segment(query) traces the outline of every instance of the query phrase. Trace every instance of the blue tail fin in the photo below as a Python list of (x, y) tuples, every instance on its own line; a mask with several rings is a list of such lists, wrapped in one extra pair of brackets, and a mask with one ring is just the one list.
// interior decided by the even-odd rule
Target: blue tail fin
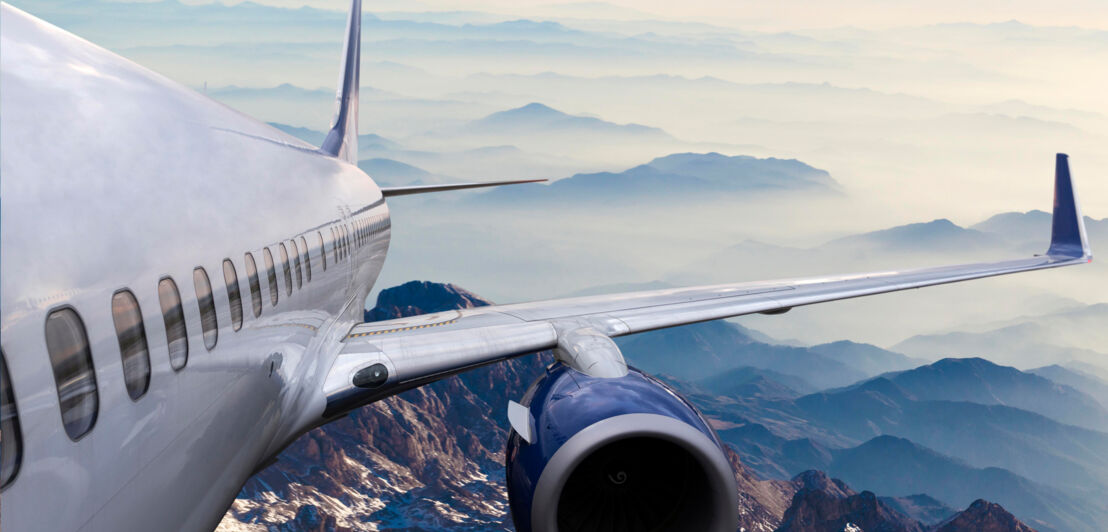
[(348, 21), (337, 98), (335, 115), (329, 132), (322, 145), (320, 150), (353, 164), (357, 164), (358, 111), (360, 56), (361, 0), (352, 0)]
[(1069, 168), (1068, 155), (1060, 153), (1056, 157), (1056, 164), (1055, 187), (1051, 243), (1046, 255), (1070, 258), (1092, 258), (1092, 252), (1088, 245), (1084, 223), (1080, 207), (1077, 200)]

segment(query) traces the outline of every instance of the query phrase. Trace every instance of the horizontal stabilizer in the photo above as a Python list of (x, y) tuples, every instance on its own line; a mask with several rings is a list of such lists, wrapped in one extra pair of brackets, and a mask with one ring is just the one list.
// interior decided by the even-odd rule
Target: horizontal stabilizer
[(461, 183), (437, 185), (425, 185), (402, 187), (390, 187), (382, 188), (382, 193), (384, 197), (388, 197), (418, 194), (476, 188), (543, 182), (548, 181), (545, 179), (533, 179), (529, 180), (498, 181), (494, 182), (479, 182)]
[(1060, 153), (1056, 157), (1056, 170), (1051, 242), (1046, 255), (1073, 258), (1092, 258), (1092, 253), (1087, 240), (1084, 222), (1074, 188), (1069, 167), (1068, 155)]

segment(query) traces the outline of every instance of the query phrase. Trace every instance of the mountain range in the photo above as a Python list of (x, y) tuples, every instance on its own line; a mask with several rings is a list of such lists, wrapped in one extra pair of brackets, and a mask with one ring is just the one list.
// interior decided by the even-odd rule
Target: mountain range
[[(767, 478), (785, 479), (808, 469), (823, 469), (852, 483), (885, 495), (906, 496), (924, 492), (951, 507), (960, 507), (980, 496), (998, 502), (1039, 529), (1092, 530), (1089, 524), (1108, 518), (1108, 505), (1098, 496), (1107, 484), (1108, 433), (1067, 425), (1033, 411), (1072, 416), (1077, 412), (1086, 412), (1079, 421), (1094, 423), (1102, 414), (1092, 396), (1041, 377), (978, 359), (948, 359), (906, 371), (891, 372), (848, 386), (797, 397), (784, 394), (758, 394), (738, 385), (736, 394), (698, 382), (670, 381), (715, 421), (721, 438), (736, 449), (751, 470)], [(945, 471), (929, 477), (915, 473), (928, 470)], [(964, 480), (973, 488), (952, 486)], [(929, 480), (928, 488), (912, 482)], [(770, 381), (773, 375), (762, 373), (760, 377)]]
[(647, 163), (619, 172), (607, 172), (580, 174), (557, 180), (544, 187), (494, 189), (475, 197), (474, 202), (515, 205), (520, 202), (550, 204), (571, 201), (584, 204), (652, 200), (661, 202), (678, 198), (685, 199), (743, 192), (803, 191), (821, 193), (837, 193), (839, 186), (826, 171), (814, 168), (800, 161), (770, 158), (763, 159), (747, 156), (730, 156), (712, 153), (678, 153), (656, 158)]
[[(508, 400), (519, 396), (550, 359), (549, 354), (519, 358), (443, 380), (366, 407), (301, 437), (246, 485), (218, 530), (330, 530), (371, 528), (377, 530), (510, 530), (503, 484), (503, 448), (507, 430), (502, 418)], [(1028, 515), (1046, 530), (1087, 530), (1080, 512), (1074, 513), (1077, 524), (1062, 522), (1055, 513), (1085, 502), (1008, 472), (1022, 500), (983, 481), (957, 491), (936, 479), (927, 495), (897, 481), (895, 465), (916, 463), (938, 454), (910, 441), (882, 436), (852, 447), (838, 444), (850, 437), (840, 437), (832, 447), (816, 441), (784, 441), (781, 446), (794, 462), (778, 474), (813, 462), (873, 492), (853, 493), (843, 483), (834, 498), (819, 503), (858, 523), (901, 523), (908, 530), (976, 530), (973, 523), (1002, 519), (1006, 512), (993, 503), (975, 502), (958, 514), (951, 508), (963, 508), (975, 486), (986, 492), (972, 495), (1016, 506), (1016, 515)], [(887, 378), (872, 378), (856, 386), (797, 397), (801, 391), (776, 382), (775, 378), (802, 389), (805, 381), (770, 370), (740, 366), (731, 372), (738, 380), (790, 390), (786, 395), (753, 395), (745, 388), (728, 389), (728, 381), (714, 376), (683, 385), (697, 390), (687, 394), (721, 430), (719, 435), (739, 452), (728, 452), (740, 489), (740, 512), (745, 530), (829, 530), (799, 526), (797, 516), (812, 512), (812, 473), (793, 480), (781, 473), (768, 479), (755, 471), (767, 470), (765, 461), (753, 469), (759, 458), (736, 441), (781, 439), (763, 427), (760, 437), (732, 409), (779, 409), (777, 422), (826, 423), (817, 413), (803, 410), (812, 397), (850, 394), (879, 382), (893, 383)], [(381, 291), (376, 307), (367, 311), (367, 319), (382, 319), (490, 304), (487, 300), (452, 285), (414, 282)], [(679, 335), (667, 344), (685, 353), (705, 337)], [(747, 345), (758, 343), (731, 323), (717, 332), (718, 338), (746, 338)], [(868, 419), (878, 409), (862, 408), (841, 412)], [(879, 358), (909, 364), (900, 358), (864, 347)], [(985, 471), (952, 458), (945, 458), (967, 471)], [(830, 349), (840, 354), (856, 347), (840, 345)], [(740, 402), (761, 403), (761, 407), (741, 407)], [(872, 358), (861, 357), (863, 366), (873, 364)], [(1005, 530), (1020, 530), (1013, 520)], [(904, 376), (912, 371), (893, 372), (889, 376)], [(828, 432), (839, 428), (818, 428), (815, 433)], [(932, 378), (948, 379), (942, 371)], [(1049, 502), (1045, 510), (1034, 505)]]
[(621, 135), (644, 139), (673, 140), (670, 136), (661, 129), (637, 124), (618, 124), (590, 116), (571, 115), (537, 102), (533, 102), (520, 107), (497, 112), (480, 119), (469, 122), (458, 130), (456, 134), (478, 136), (491, 135), (495, 136), (508, 135), (536, 135), (540, 137), (563, 134), (596, 136), (603, 135)]
[(1069, 424), (1097, 430), (1108, 430), (1108, 410), (1093, 397), (1070, 386), (1058, 383), (1046, 377), (1020, 371), (1012, 367), (1000, 366), (981, 358), (946, 359), (908, 371), (888, 374), (883, 376), (917, 400), (963, 401), (987, 405), (991, 404), (1006, 405), (1036, 413)]
[(1108, 382), (1092, 373), (1087, 372), (1075, 367), (1068, 368), (1058, 365), (1051, 365), (1029, 370), (1026, 372), (1044, 377), (1059, 384), (1066, 385), (1083, 392), (1097, 400), (1103, 406), (1108, 408)]
[(948, 356), (982, 356), (1020, 367), (1033, 368), (1044, 363), (1059, 365), (1067, 365), (1074, 361), (1089, 362), (1103, 366), (1108, 355), (1102, 347), (1108, 339), (1108, 328), (1101, 326), (1108, 321), (1108, 304), (1101, 303), (1090, 305), (1079, 305), (1043, 315), (1023, 317), (996, 323), (946, 332), (913, 336), (894, 345), (892, 349), (917, 356), (924, 353)]
[(1085, 528), (1103, 517), (1103, 512), (1086, 508), (1058, 490), (1039, 484), (1000, 468), (975, 468), (904, 439), (891, 436), (880, 436), (856, 447), (835, 452), (827, 470), (828, 474), (842, 479), (853, 486), (893, 496), (927, 493), (950, 507), (963, 507), (982, 497), (1008, 508), (1018, 508), (1022, 519), (1041, 531), (1065, 529), (1075, 530)]
[[(780, 383), (799, 392), (843, 386), (883, 373), (914, 367), (924, 362), (870, 345), (850, 342), (839, 342), (811, 347), (783, 345), (756, 340), (748, 329), (727, 321), (714, 321), (666, 330), (649, 332), (615, 339), (629, 361), (646, 372), (669, 375), (682, 380), (697, 381), (732, 370), (748, 367), (791, 376)], [(707, 382), (708, 388), (718, 390), (723, 381)], [(857, 354), (858, 364), (853, 362), (853, 354)], [(735, 384), (740, 384), (744, 377), (736, 375), (739, 379)]]
[[(511, 530), (504, 480), (503, 453), (507, 435), (506, 408), (509, 399), (518, 398), (551, 360), (548, 352), (533, 356), (525, 356), (455, 376), (367, 406), (302, 436), (281, 453), (275, 462), (255, 475), (244, 487), (218, 529), (222, 531), (371, 529), (386, 531), (435, 530), (468, 531)], [(381, 320), (417, 314), (486, 305), (490, 302), (454, 285), (414, 281), (382, 291), (375, 307), (365, 313), (368, 320)], [(729, 457), (742, 490), (739, 503), (743, 527), (749, 530), (774, 530), (795, 488), (788, 482), (761, 479), (747, 470), (732, 451)]]
[(847, 532), (870, 531), (893, 532), (947, 532), (972, 530), (978, 532), (1033, 532), (1032, 528), (1022, 523), (1000, 505), (978, 498), (962, 511), (958, 512), (923, 494), (901, 497), (879, 497), (871, 491), (856, 492), (845, 482), (819, 471), (811, 470), (798, 474), (791, 482), (798, 489), (776, 532), (840, 531)]

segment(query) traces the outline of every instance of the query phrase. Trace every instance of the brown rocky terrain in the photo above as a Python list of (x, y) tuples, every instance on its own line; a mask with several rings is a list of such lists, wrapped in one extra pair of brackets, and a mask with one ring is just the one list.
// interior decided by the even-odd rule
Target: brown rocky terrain
[(811, 470), (799, 474), (792, 482), (796, 489), (789, 507), (784, 513), (778, 532), (1031, 532), (1034, 530), (1021, 522), (997, 504), (978, 499), (965, 510), (952, 516), (943, 522), (930, 526), (899, 512), (890, 505), (890, 500), (879, 498), (870, 491), (856, 492), (839, 479), (834, 479), (819, 471)]
[[(256, 531), (438, 530), (465, 531), (513, 530), (504, 483), (504, 450), (508, 432), (505, 410), (510, 399), (518, 399), (553, 359), (548, 352), (482, 368), (419, 388), (362, 408), (345, 417), (302, 436), (279, 455), (278, 460), (249, 480), (219, 526), (219, 531)], [(929, 528), (893, 509), (869, 492), (856, 493), (842, 482), (815, 471), (803, 473), (790, 482), (760, 479), (729, 446), (727, 452), (739, 487), (740, 530), (760, 532), (826, 530), (842, 531), (848, 524), (858, 530), (923, 532)], [(487, 300), (450, 284), (412, 282), (383, 291), (375, 308), (367, 313), (367, 319), (378, 320), (490, 304)], [(942, 524), (942, 532), (977, 530), (1025, 532), (1029, 529), (997, 505), (981, 501)]]
[(978, 498), (964, 511), (937, 526), (935, 532), (975, 531), (980, 532), (1035, 532), (1032, 528), (1021, 522), (999, 505)]

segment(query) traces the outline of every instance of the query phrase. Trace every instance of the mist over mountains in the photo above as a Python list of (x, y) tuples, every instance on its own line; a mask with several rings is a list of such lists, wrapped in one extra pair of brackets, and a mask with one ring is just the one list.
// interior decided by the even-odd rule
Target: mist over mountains
[(797, 160), (762, 159), (746, 156), (728, 156), (712, 153), (680, 153), (656, 158), (647, 163), (616, 173), (610, 172), (575, 175), (555, 181), (547, 186), (500, 188), (486, 192), (474, 198), (473, 203), (512, 205), (517, 208), (522, 204), (554, 205), (569, 201), (581, 204), (600, 202), (650, 201), (656, 203), (672, 202), (676, 199), (717, 198), (722, 194), (729, 195), (787, 190), (820, 193), (832, 193), (838, 191), (838, 185), (826, 171), (815, 169)]
[[(671, 380), (710, 416), (718, 418), (721, 438), (735, 448), (751, 470), (768, 478), (786, 478), (808, 469), (821, 469), (856, 486), (893, 497), (925, 493), (954, 508), (981, 497), (997, 502), (1037, 528), (1049, 530), (1092, 530), (1089, 525), (1105, 518), (1108, 508), (1097, 495), (1108, 480), (1102, 456), (1108, 447), (1108, 427), (1101, 421), (1097, 430), (1086, 430), (1011, 406), (1003, 406), (1000, 397), (1008, 396), (1011, 403), (1022, 403), (1038, 411), (1052, 410), (1070, 416), (1066, 409), (1076, 404), (1088, 409), (1092, 398), (1073, 389), (979, 359), (952, 359), (848, 386), (807, 395), (770, 395), (753, 393), (747, 388), (712, 390), (702, 382), (687, 384)], [(1018, 397), (1017, 389), (1026, 385), (1059, 388), (1059, 393)], [(992, 394), (983, 394), (967, 381), (972, 380)], [(904, 383), (909, 392), (894, 381)]]
[[(539, 201), (483, 203), (476, 217), (469, 197), (397, 200), (394, 252), (382, 279), (387, 286), (415, 277), (450, 278), (503, 301), (552, 297), (602, 284), (655, 281), (683, 284), (908, 267), (1042, 252), (1041, 222), (976, 224), (998, 213), (1048, 208), (1051, 154), (1070, 152), (1087, 213), (1103, 216), (1107, 189), (1091, 175), (1108, 163), (1102, 149), (1108, 121), (1097, 79), (1076, 85), (1066, 81), (1102, 63), (1108, 50), (1095, 30), (1037, 25), (1033, 21), (870, 28), (860, 27), (763, 31), (723, 21), (692, 22), (591, 3), (509, 13), (470, 6), (443, 12), (427, 6), (379, 7), (364, 14), (361, 129), (381, 136), (361, 139), (363, 166), (387, 185), (536, 177), (559, 182), (495, 194), (548, 196)], [(315, 144), (334, 110), (334, 79), (344, 14), (337, 3), (333, 9), (292, 9), (259, 4), (211, 5), (24, 0), (16, 5), (134, 59), (250, 115), (303, 130), (299, 135)], [(1096, 275), (1075, 273), (983, 282), (976, 286), (836, 304), (839, 310), (797, 309), (788, 320), (761, 320), (757, 325), (776, 336), (820, 343), (845, 338), (890, 347), (914, 334), (948, 332), (956, 326), (1059, 310), (1063, 304), (1108, 302)], [(741, 186), (736, 193), (714, 194), (720, 180), (686, 170), (650, 172), (651, 161), (683, 152), (752, 158), (765, 167), (755, 173), (734, 171), (733, 179), (751, 184), (785, 160), (827, 172), (839, 194), (813, 194), (820, 186), (791, 187), (768, 197)], [(639, 205), (644, 196), (622, 189), (593, 195), (596, 185), (637, 187), (651, 181), (672, 206)], [(907, 230), (827, 245), (835, 239), (920, 223), (919, 234)], [(1094, 244), (1105, 230), (1089, 225)], [(672, 183), (675, 174), (690, 185)]]

